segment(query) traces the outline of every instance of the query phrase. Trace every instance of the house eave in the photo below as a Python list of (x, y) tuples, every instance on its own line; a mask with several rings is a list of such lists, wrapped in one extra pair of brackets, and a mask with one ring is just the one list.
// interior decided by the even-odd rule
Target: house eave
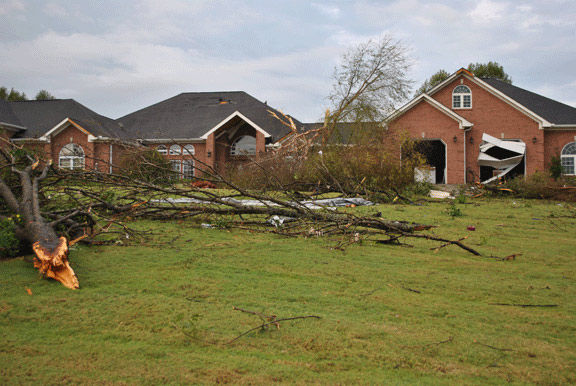
[(4, 122), (0, 122), (0, 126), (7, 130), (18, 132), (26, 130), (26, 128), (22, 126), (12, 124)]
[(267, 138), (272, 136), (251, 120), (238, 111), (236, 111), (230, 115), (200, 137), (205, 140), (209, 137), (208, 136), (216, 131), (228, 122), (235, 117), (239, 117), (250, 125), (256, 130), (260, 132)]

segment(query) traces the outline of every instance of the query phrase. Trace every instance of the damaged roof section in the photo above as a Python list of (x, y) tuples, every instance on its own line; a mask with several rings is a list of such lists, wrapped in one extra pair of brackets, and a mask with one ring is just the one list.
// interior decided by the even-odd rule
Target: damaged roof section
[(489, 183), (497, 179), (502, 177), (508, 173), (521, 163), (525, 155), (526, 150), (526, 146), (524, 142), (508, 140), (501, 140), (484, 133), (482, 137), (482, 142), (480, 146), (480, 152), (478, 158), (478, 162), (479, 166), (491, 167), (497, 170), (498, 174), (482, 182), (484, 184)]

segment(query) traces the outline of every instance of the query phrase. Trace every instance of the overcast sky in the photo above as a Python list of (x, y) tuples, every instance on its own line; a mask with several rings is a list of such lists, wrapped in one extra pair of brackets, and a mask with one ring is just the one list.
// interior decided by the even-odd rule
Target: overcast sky
[(498, 61), (512, 78), (514, 84), (576, 107), (576, 0), (503, 1), (495, 0), (439, 0), (435, 1), (413, 0), (382, 1), (370, 0), (309, 1), (301, 0), (147, 0), (139, 1), (37, 0), (0, 0), (0, 85), (24, 91), (30, 99), (41, 89), (46, 89), (59, 98), (73, 98), (99, 113), (114, 119), (182, 92), (242, 90), (306, 122), (320, 119), (326, 106), (333, 70), (342, 54), (352, 45), (390, 33), (408, 48), (412, 66), (409, 74), (415, 88), (441, 67), (451, 73), (471, 62)]

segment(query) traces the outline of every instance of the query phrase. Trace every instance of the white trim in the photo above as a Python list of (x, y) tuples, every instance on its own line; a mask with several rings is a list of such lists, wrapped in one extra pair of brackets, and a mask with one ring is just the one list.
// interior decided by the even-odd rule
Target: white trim
[(142, 143), (145, 144), (147, 143), (152, 144), (164, 144), (185, 143), (204, 143), (205, 141), (204, 139), (200, 138), (174, 138), (176, 139), (169, 138), (165, 138), (163, 139), (141, 139)]
[(576, 124), (553, 124), (551, 127), (547, 127), (544, 129), (549, 130), (566, 130), (564, 131), (576, 130)]
[(22, 126), (12, 124), (4, 122), (0, 122), (0, 126), (4, 126), (2, 127), (8, 130), (17, 132), (19, 131), (26, 130), (26, 128)]
[(218, 124), (200, 137), (205, 140), (209, 137), (208, 136), (217, 130), (228, 122), (235, 117), (239, 117), (249, 124), (255, 129), (263, 134), (267, 139), (272, 136), (252, 121), (246, 117), (238, 111), (237, 110)]
[(113, 170), (113, 145), (111, 142), (109, 145), (109, 174), (112, 174)]
[(463, 183), (466, 184), (467, 182), (467, 160), (466, 156), (467, 140), (466, 131), (464, 131), (464, 136), (463, 134), (464, 140), (464, 147), (463, 151), (464, 157), (464, 179)]
[(387, 119), (388, 121), (393, 120), (402, 115), (423, 100), (429, 103), (429, 104), (458, 122), (459, 124), (459, 129), (465, 130), (471, 128), (473, 124), (451, 110), (426, 94), (421, 94), (391, 114)]
[(74, 126), (74, 127), (82, 132), (87, 135), (89, 143), (95, 141), (98, 137), (93, 136), (90, 132), (75, 122), (71, 119), (67, 117), (51, 129), (46, 132), (45, 134), (40, 137), (40, 139), (50, 142), (50, 137), (56, 135), (70, 125)]
[(475, 76), (470, 76), (464, 72), (464, 68), (457, 71), (444, 81), (440, 83), (428, 92), (428, 95), (432, 95), (450, 83), (459, 76), (461, 76), (467, 79), (481, 87), (487, 91), (510, 105), (531, 118), (539, 123), (539, 129), (550, 128), (553, 124), (508, 96)]
[(10, 141), (18, 143), (23, 142), (35, 142), (50, 143), (47, 140), (39, 138), (11, 138)]

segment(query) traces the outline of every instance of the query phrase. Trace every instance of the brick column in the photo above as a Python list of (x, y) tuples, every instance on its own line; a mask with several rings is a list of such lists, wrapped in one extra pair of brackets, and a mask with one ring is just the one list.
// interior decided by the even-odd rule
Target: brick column
[(215, 164), (216, 156), (215, 135), (215, 133), (211, 133), (206, 140), (206, 148), (205, 161), (207, 165), (213, 168), (214, 168)]
[(262, 154), (263, 155), (266, 151), (265, 146), (265, 138), (264, 134), (259, 131), (256, 131), (256, 159), (258, 160)]

